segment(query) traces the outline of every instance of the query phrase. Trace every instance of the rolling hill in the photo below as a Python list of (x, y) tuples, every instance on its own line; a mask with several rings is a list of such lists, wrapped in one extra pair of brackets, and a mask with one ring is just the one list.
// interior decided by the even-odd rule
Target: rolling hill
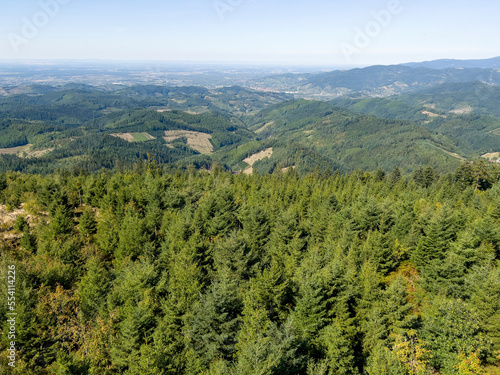
[[(91, 172), (104, 168), (114, 169), (133, 165), (137, 159), (152, 157), (159, 162), (185, 167), (209, 168), (216, 164), (237, 172), (255, 171), (265, 173), (294, 168), (300, 173), (308, 173), (317, 168), (343, 171), (384, 169), (391, 170), (397, 166), (408, 173), (424, 165), (430, 165), (440, 172), (452, 171), (464, 160), (472, 160), (484, 154), (500, 152), (499, 87), (479, 82), (441, 84), (411, 93), (383, 98), (338, 98), (331, 102), (300, 99), (290, 99), (292, 95), (252, 90), (235, 86), (215, 89), (199, 87), (171, 87), (144, 85), (127, 87), (117, 86), (111, 90), (83, 85), (69, 85), (53, 87), (32, 86), (19, 93), (11, 93), (0, 99), (0, 149), (2, 170), (19, 170), (43, 173), (70, 167)], [(363, 75), (373, 70), (368, 69), (351, 84), (352, 88), (360, 89), (383, 83), (383, 78), (374, 76), (370, 82), (361, 82)], [(410, 75), (416, 69), (398, 67)], [(382, 67), (373, 67), (374, 71), (389, 70)], [(398, 77), (397, 70), (392, 70), (393, 80)]]
[[(384, 119), (371, 116), (356, 114), (328, 103), (302, 100), (284, 102), (267, 108), (254, 118), (254, 124), (250, 127), (266, 142), (266, 146), (272, 145), (278, 149), (298, 145), (331, 161), (332, 165), (337, 165), (342, 170), (373, 170), (379, 168), (390, 170), (398, 166), (408, 172), (417, 168), (421, 165), (432, 165), (435, 169), (443, 171), (453, 168), (460, 164), (460, 156), (454, 154), (457, 152), (451, 139), (409, 121)], [(274, 166), (290, 167), (290, 158), (283, 160), (285, 156), (275, 153), (265, 162), (256, 163), (256, 170), (271, 170)], [(302, 160), (296, 160), (300, 165)]]
[(412, 67), (401, 65), (393, 65), (391, 66), (374, 66), (343, 71), (339, 70), (325, 73), (305, 75), (301, 74), (293, 75), (289, 74), (268, 77), (265, 79), (252, 81), (251, 85), (257, 87), (266, 87), (278, 90), (292, 92), (299, 96), (321, 99), (335, 98), (345, 96), (361, 98), (372, 97), (382, 97), (418, 91), (445, 83), (460, 83), (477, 81), (496, 85), (500, 84), (500, 73), (499, 69), (461, 68), (433, 69), (425, 67)]

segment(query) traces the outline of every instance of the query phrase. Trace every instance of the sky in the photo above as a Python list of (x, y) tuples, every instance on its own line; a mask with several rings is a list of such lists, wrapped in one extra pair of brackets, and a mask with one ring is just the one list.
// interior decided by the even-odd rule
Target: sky
[(0, 59), (31, 60), (77, 59), (217, 62), (286, 65), (363, 66), (378, 64), (390, 64), (446, 58), (476, 59), (500, 56), (498, 36), (500, 32), (500, 3), (496, 0), (382, 0), (358, 0), (354, 1), (326, 0), (296, 1), (292, 0), (11, 0), (0, 0), (2, 11), (0, 15)]

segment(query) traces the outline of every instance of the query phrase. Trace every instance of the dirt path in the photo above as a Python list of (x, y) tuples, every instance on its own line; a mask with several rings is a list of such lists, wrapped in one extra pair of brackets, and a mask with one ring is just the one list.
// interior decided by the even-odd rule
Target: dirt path
[(451, 156), (462, 161), (467, 161), (467, 159), (455, 153), (450, 152), (440, 147), (433, 145), (434, 147)]

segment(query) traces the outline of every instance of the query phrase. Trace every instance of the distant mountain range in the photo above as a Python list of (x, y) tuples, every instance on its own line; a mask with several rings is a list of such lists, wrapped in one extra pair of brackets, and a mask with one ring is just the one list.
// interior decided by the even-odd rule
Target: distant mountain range
[(331, 99), (343, 96), (358, 98), (375, 97), (386, 97), (399, 94), (414, 92), (447, 83), (481, 82), (493, 85), (500, 85), (500, 57), (486, 60), (441, 60), (425, 63), (414, 63), (399, 65), (382, 66), (380, 65), (348, 70), (338, 70), (330, 72), (317, 74), (291, 74), (275, 75), (250, 81), (248, 86), (260, 89), (271, 89), (277, 91), (293, 93), (298, 97), (318, 99)]
[(421, 62), (417, 62), (402, 64), (402, 65), (414, 68), (421, 67), (436, 69), (457, 68), (469, 68), (492, 69), (500, 69), (500, 57), (496, 57), (487, 59), (465, 60), (443, 59)]

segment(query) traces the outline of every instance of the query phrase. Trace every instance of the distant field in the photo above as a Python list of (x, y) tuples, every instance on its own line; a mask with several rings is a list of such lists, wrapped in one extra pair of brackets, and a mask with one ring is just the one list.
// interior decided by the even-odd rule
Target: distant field
[(110, 134), (111, 136), (120, 138), (129, 142), (145, 142), (147, 141), (156, 139), (156, 138), (145, 132), (141, 132), (143, 133), (116, 133)]
[(173, 141), (180, 138), (187, 138), (187, 144), (194, 150), (199, 152), (203, 154), (209, 154), (213, 152), (213, 146), (210, 140), (212, 138), (210, 134), (203, 133), (199, 132), (180, 130), (173, 131), (165, 131), (165, 136), (164, 138), (167, 143), (167, 147)]
[(429, 116), (430, 117), (439, 117), (446, 118), (446, 116), (438, 114), (428, 111), (422, 111), (421, 113)]
[(492, 160), (500, 158), (500, 152), (496, 152), (494, 153), (489, 153), (482, 155), (482, 158), (484, 158), (488, 160)]
[(452, 113), (460, 115), (468, 114), (474, 111), (472, 107), (467, 105), (468, 106), (462, 106), (464, 107), (460, 108), (450, 111)]
[(36, 150), (32, 151), (31, 149), (33, 145), (29, 143), (28, 145), (10, 148), (0, 148), (0, 155), (17, 155), (21, 157), (33, 158), (37, 158), (45, 155), (49, 153), (55, 149), (53, 148)]
[(14, 155), (23, 152), (28, 152), (32, 145), (31, 144), (27, 144), (29, 145), (15, 147), (9, 148), (0, 148), (0, 155), (4, 154), (5, 155)]

